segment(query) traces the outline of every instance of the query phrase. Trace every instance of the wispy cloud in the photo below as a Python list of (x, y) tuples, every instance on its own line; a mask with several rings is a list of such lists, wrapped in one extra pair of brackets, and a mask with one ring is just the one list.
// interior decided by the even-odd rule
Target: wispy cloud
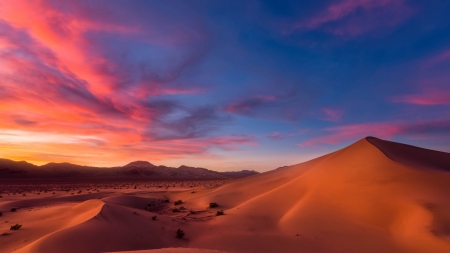
[(297, 136), (297, 134), (281, 134), (277, 132), (273, 132), (275, 133), (268, 134), (267, 137), (274, 140), (282, 140), (287, 138), (291, 138), (292, 137)]
[(307, 31), (320, 29), (332, 34), (342, 36), (357, 36), (380, 28), (393, 27), (399, 24), (411, 15), (413, 12), (411, 8), (405, 4), (405, 1), (401, 0), (343, 0), (338, 2), (334, 2), (325, 7), (322, 11), (306, 19), (303, 19), (293, 25), (286, 33), (291, 33), (297, 31)]
[(418, 94), (412, 94), (396, 96), (391, 98), (391, 101), (395, 103), (403, 103), (421, 105), (446, 105), (450, 104), (450, 90), (445, 90), (441, 91), (425, 91), (424, 93)]
[(388, 123), (363, 123), (359, 124), (346, 125), (337, 127), (327, 128), (323, 130), (320, 137), (311, 138), (297, 145), (300, 146), (315, 146), (321, 144), (337, 144), (348, 141), (353, 141), (370, 135), (382, 138), (390, 138), (394, 135), (400, 132), (400, 128), (396, 125)]
[(329, 107), (325, 108), (322, 108), (322, 111), (324, 115), (322, 115), (319, 119), (326, 121), (329, 121), (336, 122), (340, 120), (344, 113), (344, 110), (334, 108), (330, 108)]
[(311, 138), (297, 145), (302, 147), (309, 146), (327, 145), (338, 144), (346, 142), (350, 142), (369, 136), (373, 136), (386, 139), (391, 139), (400, 136), (404, 137), (421, 138), (425, 137), (429, 139), (438, 138), (442, 139), (443, 138), (450, 139), (450, 121), (445, 119), (441, 120), (436, 120), (413, 122), (408, 123), (403, 121), (393, 122), (376, 122), (345, 125), (337, 127), (327, 128), (322, 130), (320, 136)]

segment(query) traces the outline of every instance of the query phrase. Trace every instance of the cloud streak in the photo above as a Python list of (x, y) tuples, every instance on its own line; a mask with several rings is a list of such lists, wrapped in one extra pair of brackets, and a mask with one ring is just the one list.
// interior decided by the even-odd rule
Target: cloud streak
[(311, 138), (297, 145), (301, 147), (308, 147), (320, 145), (331, 145), (354, 141), (369, 136), (373, 136), (386, 139), (391, 139), (394, 137), (431, 138), (442, 138), (449, 139), (450, 129), (450, 120), (443, 119), (441, 120), (435, 120), (407, 123), (409, 122), (378, 122), (354, 124), (339, 126), (338, 127), (324, 128), (320, 137)]
[(401, 23), (413, 13), (412, 9), (405, 4), (405, 1), (401, 0), (343, 0), (338, 2), (334, 2), (325, 7), (322, 11), (306, 19), (300, 21), (294, 24), (289, 32), (290, 33), (297, 31), (323, 30), (329, 33), (340, 36), (348, 36), (353, 37), (362, 35), (366, 33), (378, 30), (381, 28), (388, 28), (393, 27)]

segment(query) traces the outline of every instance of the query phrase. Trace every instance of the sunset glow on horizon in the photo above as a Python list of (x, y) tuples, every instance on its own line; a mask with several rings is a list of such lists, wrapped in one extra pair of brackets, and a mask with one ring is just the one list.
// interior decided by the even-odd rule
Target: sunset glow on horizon
[(348, 0), (301, 3), (297, 1), (227, 1), (223, 2), (189, 1), (1, 1), (0, 9), (0, 158), (23, 160), (39, 165), (51, 162), (65, 162), (103, 167), (124, 165), (137, 159), (170, 166), (188, 165), (221, 171), (245, 169), (263, 171), (301, 162), (343, 147), (368, 135), (390, 140), (450, 152), (450, 4), (445, 1), (377, 0)]

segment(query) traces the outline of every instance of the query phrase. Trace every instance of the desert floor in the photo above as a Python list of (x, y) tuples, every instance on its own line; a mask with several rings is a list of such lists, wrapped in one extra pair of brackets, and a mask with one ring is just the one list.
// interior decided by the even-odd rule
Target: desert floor
[[(364, 139), (346, 148), (304, 163), (237, 180), (217, 181), (89, 182), (23, 181), (2, 181), (0, 185), (0, 234), (0, 252), (123, 252), (127, 251), (168, 253), (173, 252), (213, 253), (224, 252), (291, 252), (318, 253), (389, 252), (402, 253), (427, 252), (450, 253), (450, 173), (427, 165), (426, 161), (417, 166), (397, 161), (368, 141)], [(175, 237), (179, 228), (186, 233), (182, 239)], [(9, 230), (15, 223), (23, 226), (17, 230)], [(209, 207), (212, 202), (217, 203), (218, 207)], [(395, 152), (396, 158), (402, 155)], [(183, 202), (175, 205), (179, 199)], [(223, 215), (217, 215), (223, 209)]]

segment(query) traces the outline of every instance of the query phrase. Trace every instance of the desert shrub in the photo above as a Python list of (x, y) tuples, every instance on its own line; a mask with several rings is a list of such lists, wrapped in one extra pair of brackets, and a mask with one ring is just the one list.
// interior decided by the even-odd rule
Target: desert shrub
[(157, 216), (152, 216), (152, 220), (156, 220)]
[(0, 195), (0, 198), (4, 197)]
[(169, 203), (169, 199), (165, 199), (164, 202)]
[(189, 212), (190, 214), (194, 214), (197, 213), (193, 210), (190, 210)]
[(183, 203), (183, 201), (182, 200), (178, 200), (174, 202), (174, 205), (178, 205)]
[(21, 228), (23, 226), (19, 224), (16, 224), (12, 226), (11, 225), (10, 230), (17, 230)]
[(220, 206), (215, 202), (213, 202), (209, 204), (209, 208), (214, 208)]
[(176, 231), (176, 237), (180, 239), (181, 239), (185, 236), (185, 232), (183, 230), (179, 229)]
[(224, 211), (222, 210), (216, 212), (216, 216), (224, 215)]
[(173, 208), (172, 211), (173, 212), (179, 212), (181, 211), (177, 208)]
[(18, 208), (11, 208), (11, 212), (15, 212), (17, 209)]
[(1, 217), (3, 213), (1, 211), (0, 213), (0, 217)]
[(183, 210), (187, 209), (183, 206), (179, 207), (179, 210)]

